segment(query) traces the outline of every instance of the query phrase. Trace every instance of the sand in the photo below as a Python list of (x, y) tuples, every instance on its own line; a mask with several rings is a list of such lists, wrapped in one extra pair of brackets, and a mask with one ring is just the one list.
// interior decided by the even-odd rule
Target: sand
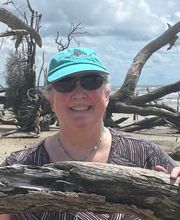
[[(10, 154), (11, 152), (19, 150), (32, 145), (47, 137), (48, 136), (52, 135), (58, 131), (58, 129), (53, 126), (50, 129), (50, 131), (42, 132), (41, 132), (39, 136), (33, 137), (29, 137), (31, 136), (27, 133), (16, 133), (9, 135), (5, 137), (1, 137), (0, 140), (0, 162), (2, 162), (6, 156)], [(4, 134), (13, 130), (17, 128), (15, 126), (7, 125), (0, 125), (0, 133), (3, 134)]]

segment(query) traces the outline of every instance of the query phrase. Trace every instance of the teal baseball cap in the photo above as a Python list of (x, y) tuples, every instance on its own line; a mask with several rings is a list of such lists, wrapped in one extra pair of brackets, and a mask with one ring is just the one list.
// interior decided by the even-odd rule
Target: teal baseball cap
[(63, 51), (61, 51), (55, 54), (52, 58), (49, 67), (47, 79), (49, 83), (51, 83), (59, 80), (77, 73), (82, 73), (84, 74), (92, 72), (96, 72), (99, 74), (109, 74), (108, 70), (106, 68), (101, 61), (94, 50), (90, 48), (70, 48)]

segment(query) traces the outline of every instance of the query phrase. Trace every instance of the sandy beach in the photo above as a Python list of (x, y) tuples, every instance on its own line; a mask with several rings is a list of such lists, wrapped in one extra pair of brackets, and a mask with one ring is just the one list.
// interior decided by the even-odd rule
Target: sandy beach
[[(53, 126), (50, 129), (50, 131), (42, 132), (37, 136), (39, 137), (29, 137), (31, 136), (27, 133), (14, 133), (9, 135), (5, 137), (1, 137), (0, 140), (0, 162), (4, 160), (4, 158), (8, 155), (13, 151), (16, 151), (32, 145), (49, 136), (57, 132), (59, 130)], [(16, 129), (16, 127), (11, 125), (0, 125), (0, 133), (3, 134), (4, 134), (11, 131)]]
[[(55, 126), (51, 126), (49, 131), (43, 132), (42, 131), (38, 137), (30, 137), (28, 133), (13, 133), (5, 137), (1, 137), (0, 140), (0, 162), (8, 155), (13, 151), (15, 151), (31, 145), (36, 143), (50, 135), (54, 134), (54, 133), (58, 132), (58, 128)], [(166, 127), (156, 127), (156, 128), (140, 131), (142, 132), (136, 132), (130, 133), (128, 134), (149, 140), (150, 140), (157, 144), (164, 149), (167, 153), (171, 152), (172, 148), (175, 147), (179, 146), (180, 148), (180, 134), (177, 134), (172, 128)], [(0, 133), (1, 135), (16, 129), (16, 127), (11, 125), (2, 125), (1, 123), (0, 128)], [(127, 124), (131, 123), (133, 120), (133, 115), (128, 115), (122, 114), (124, 115), (115, 114), (113, 118), (117, 119), (120, 117), (130, 117), (124, 123), (124, 125)], [(180, 162), (177, 163), (180, 164)]]

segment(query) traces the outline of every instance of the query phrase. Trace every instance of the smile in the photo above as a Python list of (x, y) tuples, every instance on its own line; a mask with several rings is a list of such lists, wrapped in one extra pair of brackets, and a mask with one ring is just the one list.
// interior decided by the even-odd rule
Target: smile
[(69, 108), (73, 111), (86, 111), (90, 109), (92, 107), (90, 106), (78, 106), (74, 107)]

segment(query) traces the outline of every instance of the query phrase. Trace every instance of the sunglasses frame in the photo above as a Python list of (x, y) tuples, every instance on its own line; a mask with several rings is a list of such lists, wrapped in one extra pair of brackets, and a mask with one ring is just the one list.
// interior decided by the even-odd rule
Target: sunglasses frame
[[(77, 77), (74, 77), (70, 76), (56, 82), (52, 83), (52, 87), (57, 91), (63, 93), (71, 92), (76, 88), (77, 82), (78, 80), (80, 83), (80, 84), (84, 89), (89, 91), (98, 89), (99, 88), (103, 85), (104, 81), (107, 80), (106, 78), (100, 75), (96, 74), (90, 75), (85, 75)], [(89, 83), (91, 82), (92, 84)]]

